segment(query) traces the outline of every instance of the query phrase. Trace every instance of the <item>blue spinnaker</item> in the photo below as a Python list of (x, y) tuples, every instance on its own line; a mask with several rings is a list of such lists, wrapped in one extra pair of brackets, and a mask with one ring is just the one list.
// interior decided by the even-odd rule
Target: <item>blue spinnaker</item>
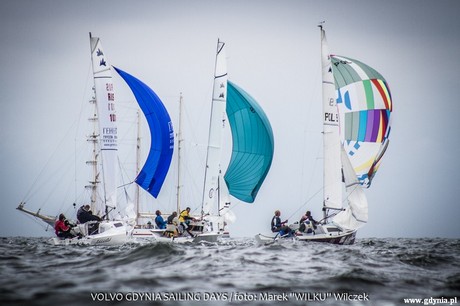
[(233, 83), (228, 80), (226, 113), (229, 119), (233, 141), (233, 146), (231, 159), (228, 168), (224, 177), (230, 194), (243, 201), (250, 203), (254, 202), (257, 194), (263, 182), (269, 171), (272, 162), (274, 150), (274, 141), (272, 129), (268, 119), (262, 109), (258, 104), (250, 95)]
[(171, 163), (174, 145), (174, 135), (172, 123), (169, 115), (163, 103), (153, 90), (141, 81), (118, 68), (114, 68), (130, 87), (138, 103), (146, 118), (150, 130), (151, 140), (151, 147), (146, 161), (142, 169), (138, 175), (135, 181), (140, 186), (156, 198), (158, 195), (165, 179)]

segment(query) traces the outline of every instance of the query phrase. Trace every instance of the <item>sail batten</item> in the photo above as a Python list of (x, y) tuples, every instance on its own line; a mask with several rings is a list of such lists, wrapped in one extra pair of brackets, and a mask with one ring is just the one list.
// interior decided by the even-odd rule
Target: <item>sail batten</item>
[(141, 81), (118, 68), (114, 67), (115, 69), (128, 85), (132, 91), (137, 101), (147, 120), (150, 131), (151, 141), (151, 145), (147, 159), (143, 167), (135, 180), (137, 184), (156, 198), (160, 191), (170, 166), (172, 158), (174, 145), (174, 135), (172, 122), (168, 113), (164, 105), (160, 99), (152, 89)]
[(254, 202), (260, 188), (267, 175), (272, 163), (274, 148), (273, 132), (268, 119), (259, 105), (249, 94), (232, 82), (228, 81), (227, 96), (227, 114), (229, 119), (233, 141), (232, 156), (224, 178), (231, 195), (239, 199), (248, 203)]

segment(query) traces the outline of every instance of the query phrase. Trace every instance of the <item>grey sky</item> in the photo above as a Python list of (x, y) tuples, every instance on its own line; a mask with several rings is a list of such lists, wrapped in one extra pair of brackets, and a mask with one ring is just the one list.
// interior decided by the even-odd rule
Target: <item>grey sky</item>
[[(378, 70), (389, 82), (394, 104), (393, 126), (389, 148), (371, 188), (366, 193), (369, 203), (369, 223), (358, 233), (358, 237), (460, 237), (460, 226), (457, 221), (460, 210), (458, 182), (460, 148), (457, 112), (460, 69), (458, 54), (460, 47), (460, 3), (455, 1), (114, 1), (37, 1), (9, 0), (0, 2), (0, 90), (1, 188), (3, 212), (0, 218), (0, 236), (30, 235), (39, 236), (46, 234), (41, 227), (14, 209), (24, 198), (44, 165), (64, 137), (68, 149), (55, 154), (56, 160), (49, 162), (51, 166), (65, 159), (76, 159), (73, 125), (90, 94), (88, 32), (100, 37), (110, 63), (136, 76), (152, 87), (161, 98), (170, 112), (176, 129), (179, 93), (183, 92), (187, 115), (183, 136), (199, 151), (206, 141), (216, 43), (219, 38), (227, 43), (228, 71), (230, 79), (251, 94), (263, 108), (271, 122), (275, 139), (275, 154), (271, 170), (254, 204), (233, 203), (238, 222), (230, 227), (235, 236), (249, 236), (266, 231), (274, 210), (281, 209), (283, 217), (295, 222), (308, 207), (317, 217), (321, 214), (319, 197), (302, 206), (318, 189), (321, 181), (319, 155), (320, 137), (320, 53), (318, 22), (324, 20), (331, 52), (360, 60)], [(37, 209), (46, 202), (43, 211), (54, 215), (61, 209), (74, 218), (70, 205), (78, 192), (73, 185), (65, 186), (63, 201), (50, 195), (55, 186), (51, 181), (26, 198), (28, 208)], [(194, 174), (193, 182), (183, 182), (198, 190), (198, 195), (185, 195), (185, 205), (199, 206), (204, 160), (194, 162), (189, 155), (187, 171)], [(166, 203), (174, 201), (174, 166), (168, 178), (163, 197), (155, 205), (166, 211)], [(115, 77), (119, 99), (123, 102), (135, 101), (119, 79)], [(54, 178), (73, 177), (76, 169), (67, 169), (53, 174)], [(117, 110), (122, 117), (123, 106)]]

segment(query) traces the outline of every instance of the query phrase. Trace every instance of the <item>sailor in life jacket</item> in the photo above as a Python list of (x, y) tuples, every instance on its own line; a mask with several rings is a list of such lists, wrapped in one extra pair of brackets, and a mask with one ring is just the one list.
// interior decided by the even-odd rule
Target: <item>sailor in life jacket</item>
[(178, 222), (177, 213), (175, 210), (167, 219), (166, 229), (164, 233), (165, 236), (173, 237), (177, 237), (178, 235)]
[(54, 225), (56, 236), (60, 238), (73, 238), (76, 236), (75, 235), (71, 233), (71, 227), (70, 223), (66, 220), (65, 215), (61, 213), (58, 219), (55, 223), (55, 227)]
[(156, 210), (155, 215), (156, 213), (155, 223), (157, 227), (157, 228), (162, 229), (166, 229), (167, 222), (165, 221), (161, 215), (161, 211), (160, 210)]
[(100, 221), (102, 220), (99, 216), (93, 215), (91, 210), (90, 209), (90, 205), (82, 205), (77, 212), (77, 218), (81, 225), (89, 221)]
[(189, 225), (191, 220), (195, 222), (195, 218), (191, 217), (190, 214), (190, 207), (187, 207), (186, 209), (181, 212), (179, 216), (179, 220), (180, 224), (187, 233), (192, 237), (194, 237), (194, 235), (190, 232)]
[(276, 210), (274, 215), (271, 221), (271, 228), (272, 232), (279, 232), (280, 235), (290, 234), (291, 232), (290, 228), (289, 227), (285, 225), (288, 221), (288, 220), (283, 221), (285, 222), (281, 222), (281, 217), (280, 219), (281, 212), (278, 210)]
[(318, 222), (311, 216), (311, 212), (309, 211), (308, 211), (301, 217), (300, 222), (300, 224), (299, 231), (307, 233), (312, 233), (316, 229), (316, 225)]

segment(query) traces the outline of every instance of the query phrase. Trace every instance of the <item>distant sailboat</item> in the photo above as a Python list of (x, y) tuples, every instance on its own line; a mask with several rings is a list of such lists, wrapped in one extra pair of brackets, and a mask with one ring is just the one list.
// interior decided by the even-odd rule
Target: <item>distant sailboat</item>
[[(128, 239), (129, 227), (122, 221), (114, 220), (111, 214), (117, 205), (117, 171), (118, 167), (117, 160), (117, 122), (115, 108), (115, 95), (112, 80), (111, 70), (106, 58), (99, 38), (93, 37), (90, 32), (90, 42), (94, 84), (95, 98), (91, 101), (95, 106), (94, 114), (90, 120), (95, 123), (93, 133), (88, 136), (88, 142), (92, 144), (92, 160), (86, 163), (92, 167), (93, 176), (87, 188), (91, 190), (90, 206), (92, 211), (97, 215), (104, 216), (104, 220), (98, 223), (95, 231), (91, 231), (89, 223), (77, 224), (72, 230), (84, 237), (80, 238), (65, 239), (51, 238), (49, 242), (57, 245), (66, 244), (115, 245), (123, 243)], [(41, 214), (39, 209), (37, 214), (24, 208), (25, 203), (21, 202), (17, 209), (49, 224), (55, 226), (51, 216)]]
[[(320, 25), (321, 33), (322, 58), (323, 148), (323, 205), (324, 217), (316, 229), (305, 232), (299, 231), (299, 223), (289, 225), (295, 234), (294, 239), (301, 241), (308, 241), (327, 242), (337, 244), (354, 244), (357, 230), (368, 221), (368, 203), (362, 187), (369, 187), (388, 144), (388, 138), (390, 130), (389, 120), (392, 109), (391, 95), (387, 84), (384, 78), (372, 68), (360, 62), (348, 58), (330, 55), (324, 29)], [(272, 242), (280, 236), (275, 233), (271, 235), (256, 234), (256, 240), (262, 243)], [(343, 184), (346, 192), (347, 207), (343, 207), (342, 192)]]

